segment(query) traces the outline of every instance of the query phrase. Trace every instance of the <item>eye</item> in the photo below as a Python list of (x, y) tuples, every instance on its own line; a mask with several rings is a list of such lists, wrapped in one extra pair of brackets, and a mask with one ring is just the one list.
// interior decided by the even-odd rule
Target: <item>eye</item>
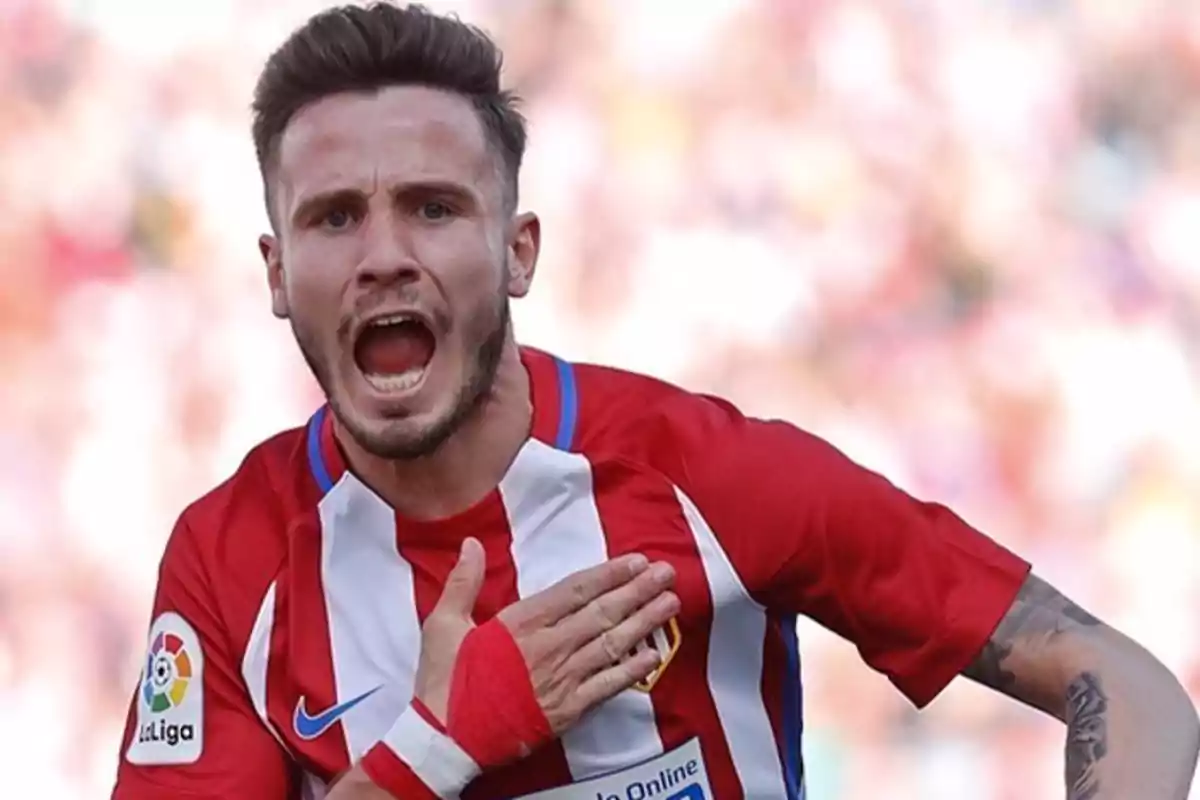
[(351, 226), (354, 221), (354, 217), (350, 212), (340, 209), (333, 209), (324, 215), (321, 220), (322, 226), (332, 230), (343, 230)]
[(419, 215), (426, 220), (431, 221), (442, 221), (452, 216), (453, 210), (446, 203), (439, 201), (431, 201), (422, 204), (419, 208)]

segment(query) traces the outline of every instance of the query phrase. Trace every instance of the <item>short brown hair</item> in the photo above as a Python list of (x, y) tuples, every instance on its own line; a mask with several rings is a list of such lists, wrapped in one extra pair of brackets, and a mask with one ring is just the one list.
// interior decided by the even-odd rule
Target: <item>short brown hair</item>
[(269, 185), (269, 169), (274, 165), (281, 136), (296, 112), (323, 98), (345, 92), (371, 92), (394, 85), (421, 85), (462, 95), (472, 103), (489, 144), (499, 158), (506, 187), (506, 202), (516, 207), (518, 175), (526, 143), (525, 121), (518, 109), (519, 99), (515, 93), (501, 89), (502, 52), (486, 33), (451, 16), (440, 16), (418, 4), (400, 6), (387, 2), (375, 2), (363, 7), (348, 5), (329, 9), (310, 18), (269, 57), (257, 82), (253, 102), (253, 136), (263, 181)]

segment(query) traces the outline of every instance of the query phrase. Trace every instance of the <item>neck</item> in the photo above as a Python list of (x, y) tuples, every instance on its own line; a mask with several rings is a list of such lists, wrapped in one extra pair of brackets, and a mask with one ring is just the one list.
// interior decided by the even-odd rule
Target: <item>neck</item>
[(336, 437), (352, 470), (370, 487), (401, 514), (416, 520), (433, 520), (452, 516), (469, 508), (495, 489), (529, 436), (532, 422), (532, 404), (529, 379), (514, 341), (510, 338), (504, 347), (492, 390), (479, 406), (435, 453), (418, 459), (394, 460), (375, 456), (364, 450), (335, 422)]

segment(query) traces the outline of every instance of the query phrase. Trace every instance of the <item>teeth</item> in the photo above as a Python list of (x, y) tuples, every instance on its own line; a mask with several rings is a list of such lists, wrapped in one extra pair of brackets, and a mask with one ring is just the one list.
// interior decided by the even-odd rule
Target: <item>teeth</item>
[(426, 366), (412, 368), (402, 373), (385, 375), (370, 373), (365, 375), (366, 380), (377, 390), (383, 392), (402, 392), (410, 390), (419, 385), (425, 376)]
[(418, 321), (418, 318), (410, 314), (405, 313), (401, 313), (384, 317), (371, 321), (370, 325), (380, 327), (386, 327), (400, 325), (409, 322)]

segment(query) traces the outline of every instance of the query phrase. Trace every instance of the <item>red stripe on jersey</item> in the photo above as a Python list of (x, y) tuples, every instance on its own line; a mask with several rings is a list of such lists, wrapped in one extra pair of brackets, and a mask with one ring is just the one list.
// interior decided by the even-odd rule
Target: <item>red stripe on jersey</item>
[(511, 556), (512, 539), (507, 517), (498, 491), (493, 490), (481, 501), (467, 511), (448, 520), (427, 522), (409, 520), (397, 515), (396, 522), (398, 551), (412, 567), (417, 614), (422, 623), (435, 606), (447, 579), (457, 560), (462, 541), (469, 536), (477, 538), (484, 547), (486, 562), (485, 580), (474, 613), (476, 622), (483, 622), (517, 599), (516, 573)]
[(710, 781), (716, 797), (733, 800), (743, 798), (742, 790), (708, 684), (707, 668), (712, 612), (712, 596), (698, 550), (672, 486), (664, 478), (614, 459), (593, 464), (593, 481), (598, 510), (609, 547), (609, 557), (640, 551), (652, 561), (667, 561), (676, 569), (675, 591), (684, 610), (680, 616), (681, 642), (677, 653), (650, 692), (663, 749), (669, 751), (699, 735)]
[(267, 686), (268, 713), (295, 753), (303, 742), (304, 768), (328, 782), (350, 766), (341, 722), (336, 722), (314, 740), (302, 742), (295, 729), (294, 717), (299, 699), (304, 698), (306, 713), (315, 716), (339, 703), (333, 671), (333, 659), (321, 571), (321, 535), (319, 522), (315, 512), (293, 524), (289, 534), (288, 563), (277, 585), (276, 623), (272, 631)]

